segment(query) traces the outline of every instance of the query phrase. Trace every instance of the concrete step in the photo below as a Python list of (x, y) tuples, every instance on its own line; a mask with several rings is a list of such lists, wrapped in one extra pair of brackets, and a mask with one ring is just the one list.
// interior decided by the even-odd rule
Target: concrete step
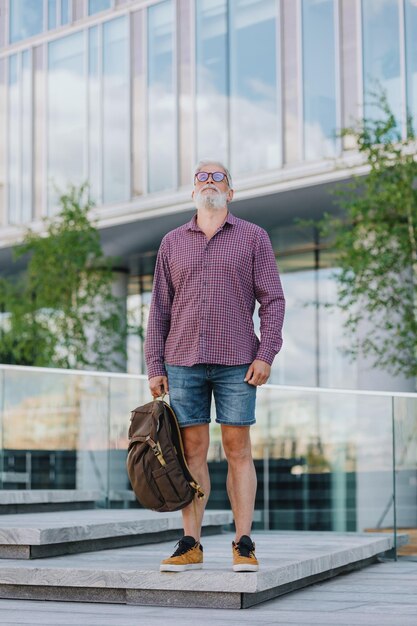
[(131, 489), (112, 489), (107, 494), (98, 490), (64, 489), (2, 489), (0, 493), (0, 515), (20, 513), (26, 513), (71, 510), (97, 509), (97, 503), (109, 502), (112, 508), (139, 508), (136, 497)]
[[(182, 527), (182, 518), (180, 512), (168, 513), (157, 513), (144, 509), (126, 510), (99, 509), (95, 510), (74, 511), (8, 515), (0, 519), (0, 559), (30, 559), (136, 545), (152, 543), (179, 538)], [(222, 511), (210, 510), (205, 514), (204, 525), (206, 534), (220, 533), (224, 525), (229, 525), (233, 520), (231, 511)]]
[(178, 573), (159, 571), (159, 562), (173, 552), (172, 542), (58, 557), (36, 561), (0, 561), (0, 597), (45, 600), (118, 603), (177, 607), (245, 608), (342, 573), (368, 565), (393, 549), (393, 535), (314, 532), (282, 532), (274, 531), (255, 534), (256, 550), (261, 569), (255, 573), (234, 573), (231, 568), (231, 542), (234, 536), (230, 533), (206, 537), (203, 531), (204, 569)]
[(15, 490), (6, 490), (0, 490), (0, 515), (20, 513), (28, 513), (49, 511), (83, 509), (91, 509), (95, 508), (95, 503), (102, 498), (101, 492), (97, 490), (55, 489), (47, 489), (31, 490), (27, 489)]

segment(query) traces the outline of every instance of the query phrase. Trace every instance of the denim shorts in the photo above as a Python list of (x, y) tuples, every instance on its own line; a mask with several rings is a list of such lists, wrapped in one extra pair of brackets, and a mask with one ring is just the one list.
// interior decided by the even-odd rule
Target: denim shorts
[(216, 422), (221, 424), (237, 426), (249, 426), (255, 423), (256, 386), (244, 381), (245, 376), (250, 364), (230, 366), (211, 364), (198, 364), (191, 366), (180, 366), (165, 364), (168, 379), (170, 404), (175, 412), (181, 428), (194, 425), (210, 423), (212, 392), (214, 396), (216, 412)]

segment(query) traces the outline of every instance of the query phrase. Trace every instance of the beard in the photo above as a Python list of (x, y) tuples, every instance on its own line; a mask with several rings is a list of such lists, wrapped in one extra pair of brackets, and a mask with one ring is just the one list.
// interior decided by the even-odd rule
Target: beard
[[(199, 193), (195, 195), (195, 204), (198, 209), (213, 209), (217, 210), (225, 208), (227, 204), (227, 193), (222, 193), (217, 190), (217, 188), (211, 186), (207, 186), (200, 190)], [(215, 189), (215, 192), (210, 194), (203, 194), (204, 190), (208, 188)]]

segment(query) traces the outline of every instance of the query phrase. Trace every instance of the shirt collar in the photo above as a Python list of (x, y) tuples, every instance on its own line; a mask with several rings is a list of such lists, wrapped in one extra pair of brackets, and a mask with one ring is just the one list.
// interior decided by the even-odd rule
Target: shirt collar
[[(197, 224), (197, 213), (195, 213), (187, 225), (187, 230), (200, 231), (202, 231), (201, 230)], [(229, 210), (224, 221), (223, 225), (227, 223), (231, 225), (235, 225), (237, 223), (237, 219)]]

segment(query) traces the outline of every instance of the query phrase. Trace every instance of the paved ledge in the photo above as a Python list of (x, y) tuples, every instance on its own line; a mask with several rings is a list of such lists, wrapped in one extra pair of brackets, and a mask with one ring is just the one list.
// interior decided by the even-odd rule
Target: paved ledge
[[(26, 559), (43, 557), (143, 544), (153, 543), (178, 538), (178, 532), (182, 527), (182, 520), (180, 512), (168, 513), (157, 513), (144, 509), (126, 510), (98, 509), (94, 510), (38, 513), (30, 514), (8, 515), (0, 520), (0, 559)], [(206, 534), (219, 533), (223, 526), (230, 524), (233, 518), (231, 512), (210, 510), (205, 515), (204, 524)]]
[(0, 515), (7, 515), (25, 513), (72, 510), (82, 510), (95, 508), (96, 502), (103, 499), (103, 494), (98, 490), (75, 490), (71, 489), (65, 490), (36, 490), (23, 489), (19, 490), (0, 490)]
[(3, 561), (0, 567), (0, 597), (91, 602), (105, 602), (178, 607), (245, 608), (333, 576), (368, 565), (393, 549), (393, 535), (347, 533), (269, 532), (255, 537), (261, 567), (258, 573), (234, 573), (231, 569), (231, 542), (234, 536), (229, 533), (214, 537), (204, 537), (205, 561), (203, 570), (179, 573), (159, 573), (159, 562), (172, 552), (173, 544), (169, 543), (67, 556), (35, 562)]

